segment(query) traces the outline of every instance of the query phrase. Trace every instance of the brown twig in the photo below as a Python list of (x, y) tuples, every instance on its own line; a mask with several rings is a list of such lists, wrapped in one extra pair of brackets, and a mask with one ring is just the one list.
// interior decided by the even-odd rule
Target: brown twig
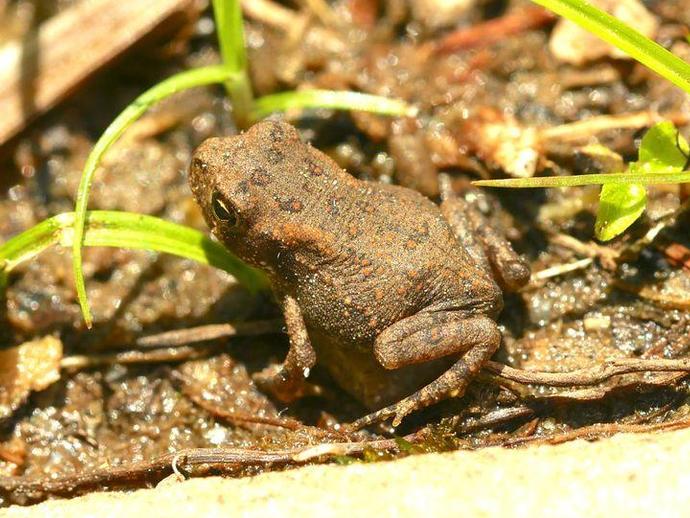
[(139, 347), (149, 348), (160, 347), (175, 347), (188, 344), (212, 340), (223, 337), (240, 336), (250, 336), (282, 332), (284, 324), (283, 319), (272, 319), (274, 320), (255, 321), (207, 325), (184, 329), (175, 330), (138, 338), (135, 344)]
[(249, 424), (261, 424), (295, 431), (308, 429), (310, 433), (320, 436), (329, 436), (338, 435), (342, 439), (346, 438), (341, 434), (335, 433), (331, 431), (307, 426), (295, 419), (287, 417), (260, 415), (234, 411), (228, 411), (220, 407), (202, 396), (198, 384), (180, 372), (175, 371), (171, 374), (175, 379), (181, 382), (181, 391), (196, 405), (208, 412), (213, 416), (234, 426), (245, 426)]
[(591, 265), (594, 260), (589, 257), (572, 262), (557, 265), (532, 273), (530, 280), (530, 284), (523, 289), (529, 290), (542, 285), (545, 280), (565, 274), (584, 269)]
[(670, 120), (680, 126), (688, 123), (688, 115), (680, 112), (664, 114), (663, 115), (651, 110), (644, 111), (619, 115), (603, 115), (590, 117), (584, 120), (546, 128), (539, 130), (539, 137), (540, 141), (555, 140), (562, 142), (572, 142), (590, 139), (597, 134), (606, 131), (617, 129), (637, 129), (651, 126), (663, 120)]
[(439, 41), (433, 43), (433, 52), (437, 54), (445, 54), (467, 49), (487, 46), (505, 39), (510, 36), (529, 30), (541, 27), (551, 22), (556, 18), (554, 14), (540, 7), (531, 6), (482, 23), (460, 29), (447, 35)]
[(601, 383), (615, 376), (626, 374), (646, 372), (681, 372), (686, 373), (690, 372), (690, 359), (636, 359), (623, 358), (606, 361), (602, 365), (561, 373), (553, 372), (541, 372), (517, 369), (503, 364), (491, 361), (487, 362), (484, 369), (493, 374), (507, 380), (523, 384), (532, 384), (556, 387), (589, 386)]
[(611, 270), (617, 265), (618, 252), (608, 246), (598, 244), (592, 241), (584, 242), (570, 235), (561, 233), (557, 233), (550, 236), (550, 240), (551, 244), (557, 245), (589, 258), (598, 258), (604, 268)]
[(513, 437), (494, 442), (491, 446), (517, 446), (546, 444), (553, 445), (567, 442), (578, 439), (582, 439), (590, 441), (612, 436), (619, 433), (647, 433), (659, 431), (668, 431), (690, 427), (690, 418), (654, 424), (618, 424), (614, 423), (606, 424), (597, 424), (569, 431), (546, 436)]
[(496, 410), (488, 413), (478, 418), (467, 420), (456, 428), (460, 433), (466, 433), (475, 432), (488, 429), (497, 426), (503, 425), (515, 420), (533, 416), (534, 410), (526, 406), (520, 406), (516, 407), (506, 408)]
[[(156, 483), (175, 470), (180, 469), (189, 470), (195, 467), (203, 466), (199, 474), (207, 472), (211, 469), (226, 473), (236, 473), (245, 468), (260, 466), (265, 468), (304, 464), (319, 457), (326, 457), (334, 455), (358, 455), (368, 449), (395, 451), (399, 449), (397, 442), (393, 439), (340, 443), (334, 443), (321, 449), (317, 446), (308, 446), (286, 450), (266, 451), (237, 448), (209, 448), (187, 449), (174, 453), (163, 455), (155, 459), (124, 466), (101, 468), (72, 474), (57, 478), (49, 477), (14, 477), (0, 476), (0, 497), (7, 503), (25, 504), (40, 501), (52, 496), (69, 496), (95, 489), (118, 489), (141, 486), (145, 483)], [(416, 435), (405, 437), (409, 443), (419, 440)]]
[[(580, 402), (599, 401), (611, 394), (634, 390), (639, 391), (642, 387), (651, 388), (669, 387), (689, 374), (686, 370), (678, 370), (675, 366), (671, 372), (666, 371), (666, 366), (661, 366), (656, 371), (652, 364), (646, 370), (642, 362), (637, 369), (631, 366), (621, 367), (619, 372), (614, 372), (618, 367), (605, 371), (600, 367), (596, 367), (563, 373), (555, 373), (515, 370), (506, 377), (488, 372), (480, 374), (488, 381), (502, 386), (514, 393), (523, 400), (558, 401), (576, 401)], [(641, 373), (643, 372), (657, 372), (652, 376), (641, 379), (630, 379), (613, 384), (595, 386), (609, 377), (630, 373)], [(523, 385), (532, 384), (552, 388), (548, 391), (533, 391)], [(645, 360), (623, 359), (619, 361), (639, 362), (654, 361), (661, 362), (665, 361), (672, 362), (676, 360)], [(507, 367), (500, 364), (495, 364), (496, 369), (503, 370)], [(582, 384), (570, 384), (569, 381), (581, 381)], [(557, 387), (569, 387), (565, 390), (557, 390)], [(586, 388), (572, 388), (584, 385)]]
[(117, 353), (110, 353), (87, 355), (76, 355), (64, 357), (59, 364), (62, 369), (85, 369), (114, 364), (138, 364), (149, 363), (178, 362), (201, 358), (207, 356), (213, 349), (208, 347), (203, 348), (186, 346), (184, 347), (172, 347), (163, 349), (147, 351), (128, 351)]

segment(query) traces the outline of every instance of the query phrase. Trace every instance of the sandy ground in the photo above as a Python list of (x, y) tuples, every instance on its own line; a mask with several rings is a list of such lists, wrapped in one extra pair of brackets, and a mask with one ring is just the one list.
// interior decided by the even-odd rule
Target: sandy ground
[(415, 456), (396, 461), (372, 464), (311, 466), (280, 473), (270, 473), (243, 479), (204, 478), (180, 482), (164, 481), (156, 488), (127, 493), (97, 493), (70, 500), (52, 501), (26, 508), (13, 507), (1, 514), (10, 517), (39, 517), (96, 516), (100, 518), (128, 516), (337, 516), (350, 517), (364, 514), (378, 516), (417, 516), (442, 514), (477, 516), (687, 516), (690, 507), (690, 430), (656, 434), (620, 435), (593, 443), (577, 441), (556, 446), (541, 446), (510, 450), (497, 448)]

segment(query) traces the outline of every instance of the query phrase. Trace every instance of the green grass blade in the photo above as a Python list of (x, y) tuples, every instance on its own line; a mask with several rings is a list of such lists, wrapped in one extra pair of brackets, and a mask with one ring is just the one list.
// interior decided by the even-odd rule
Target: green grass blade
[(81, 242), (83, 237), (85, 220), (89, 191), (95, 171), (103, 155), (131, 124), (136, 120), (153, 104), (177, 92), (194, 87), (217, 83), (224, 83), (233, 76), (224, 66), (211, 66), (195, 69), (177, 74), (157, 84), (141, 95), (131, 104), (111, 123), (97, 142), (88, 157), (84, 168), (78, 189), (75, 208), (73, 258), (73, 264), (75, 280), (78, 297), (87, 326), (90, 326), (92, 320), (88, 304), (81, 266)]
[(253, 95), (248, 73), (248, 62), (246, 54), (243, 21), (240, 0), (213, 0), (212, 4), (216, 23), (220, 51), (224, 66), (235, 75), (236, 79), (225, 83), (226, 90), (233, 103), (233, 114), (236, 124), (241, 127), (247, 127), (250, 121), (249, 115), (253, 104)]
[(74, 223), (74, 213), (66, 213), (49, 218), (0, 245), (0, 269), (8, 272), (21, 263), (27, 261), (47, 248), (59, 242), (62, 232)]
[(247, 60), (245, 48), (242, 13), (239, 0), (213, 0), (212, 4), (213, 8), (219, 42), (219, 46), (224, 65), (230, 70), (235, 73), (243, 71), (247, 69)]
[(690, 183), (690, 171), (674, 173), (633, 174), (627, 173), (597, 174), (588, 174), (572, 176), (546, 177), (518, 178), (487, 180), (479, 180), (471, 183), (476, 186), (504, 188), (543, 188), (566, 187), (593, 185), (625, 185), (638, 184), (645, 185)]
[[(83, 245), (88, 246), (101, 246), (151, 250), (167, 253), (186, 258), (224, 270), (232, 275), (251, 290), (265, 289), (268, 285), (266, 278), (262, 272), (248, 266), (229, 252), (220, 244), (197, 230), (153, 217), (139, 214), (115, 211), (89, 211), (87, 214)], [(0, 246), (0, 273), (5, 275), (19, 264), (30, 259), (50, 246), (57, 245), (69, 247), (75, 243), (73, 226), (77, 218), (76, 213), (64, 213), (48, 219), (9, 240)]]
[(660, 45), (646, 37), (614, 17), (594, 7), (582, 0), (531, 0), (572, 21), (607, 42), (615, 46), (686, 92), (690, 94), (690, 65), (673, 54)]
[(336, 91), (315, 89), (281, 93), (264, 96), (256, 100), (252, 114), (253, 120), (258, 120), (267, 116), (274, 112), (282, 112), (292, 109), (303, 109), (310, 108), (315, 109), (326, 108), (342, 110), (355, 110), (394, 116), (413, 116), (417, 114), (417, 109), (401, 100), (350, 91)]

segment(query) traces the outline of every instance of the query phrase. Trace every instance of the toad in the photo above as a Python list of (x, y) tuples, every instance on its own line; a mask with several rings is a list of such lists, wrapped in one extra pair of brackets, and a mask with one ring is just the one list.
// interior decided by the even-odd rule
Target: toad
[(501, 335), (495, 319), (503, 306), (502, 289), (515, 289), (527, 283), (530, 270), (509, 245), (486, 222), (482, 214), (464, 200), (454, 196), (447, 181), (440, 207), (415, 191), (397, 186), (359, 180), (348, 174), (326, 155), (300, 140), (297, 130), (285, 122), (263, 121), (238, 136), (208, 139), (197, 148), (191, 161), (189, 182), (206, 220), (215, 236), (240, 258), (266, 271), (283, 312), (290, 346), (284, 362), (257, 373), (254, 381), (284, 402), (298, 396), (317, 359), (340, 385), (374, 412), (353, 423), (358, 428), (393, 417), (393, 427), (413, 411), (447, 398), (462, 396), (471, 379), (500, 346)]

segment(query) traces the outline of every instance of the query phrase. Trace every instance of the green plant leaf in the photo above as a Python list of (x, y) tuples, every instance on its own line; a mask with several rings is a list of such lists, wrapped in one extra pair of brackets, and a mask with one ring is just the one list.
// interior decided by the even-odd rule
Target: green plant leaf
[(194, 87), (217, 83), (224, 83), (234, 76), (225, 66), (210, 66), (179, 73), (157, 84), (142, 94), (131, 104), (124, 109), (108, 127), (95, 144), (86, 161), (78, 189), (75, 207), (73, 257), (73, 265), (76, 288), (79, 302), (86, 322), (89, 327), (92, 319), (87, 299), (82, 270), (81, 245), (84, 229), (89, 192), (93, 177), (103, 155), (131, 124), (135, 121), (152, 105), (177, 92)]
[(269, 115), (274, 112), (282, 112), (292, 109), (305, 109), (310, 108), (315, 109), (326, 108), (344, 110), (357, 110), (386, 115), (403, 116), (415, 116), (418, 109), (401, 100), (350, 91), (338, 91), (313, 89), (306, 90), (283, 92), (262, 97), (256, 100), (252, 114), (252, 119), (258, 120)]
[[(233, 255), (219, 243), (208, 238), (205, 234), (194, 229), (146, 215), (115, 211), (88, 211), (87, 215), (83, 245), (88, 246), (102, 246), (152, 250), (163, 252), (190, 259), (222, 269), (231, 274), (240, 282), (251, 290), (265, 289), (268, 285), (265, 275), (260, 271), (250, 267)], [(77, 218), (76, 213), (71, 212), (57, 215), (42, 222), (0, 245), (0, 277), (5, 277), (16, 266), (30, 259), (49, 247), (55, 245), (70, 247), (75, 242), (73, 225)]]
[(603, 40), (615, 46), (686, 92), (690, 94), (690, 65), (661, 46), (614, 17), (582, 0), (532, 0), (537, 4), (541, 5), (579, 25)]
[(681, 136), (672, 122), (665, 121), (656, 124), (646, 132), (641, 142), (639, 150), (639, 159), (640, 167), (639, 174), (662, 173), (673, 173), (682, 172), (687, 160), (689, 150), (687, 141)]
[(644, 185), (632, 184), (630, 185), (604, 185), (601, 189), (599, 207), (595, 224), (595, 233), (598, 240), (608, 241), (620, 234), (636, 221), (645, 210), (647, 197)]
[(253, 94), (248, 72), (248, 63), (245, 46), (243, 19), (239, 0), (213, 0), (212, 3), (219, 42), (219, 47), (224, 66), (232, 73), (233, 79), (226, 81), (225, 86), (228, 95), (232, 101), (234, 121), (239, 127), (244, 128), (250, 124), (250, 114), (253, 104)]
[[(638, 162), (631, 163), (628, 167), (628, 172), (632, 178), (649, 175), (681, 174), (687, 161), (688, 145), (671, 121), (665, 121), (656, 124), (645, 133), (640, 145)], [(639, 218), (645, 209), (647, 196), (645, 187), (641, 184), (619, 185), (610, 184), (603, 186), (600, 195), (600, 203), (595, 226), (596, 236), (603, 241), (609, 240), (621, 233)]]

